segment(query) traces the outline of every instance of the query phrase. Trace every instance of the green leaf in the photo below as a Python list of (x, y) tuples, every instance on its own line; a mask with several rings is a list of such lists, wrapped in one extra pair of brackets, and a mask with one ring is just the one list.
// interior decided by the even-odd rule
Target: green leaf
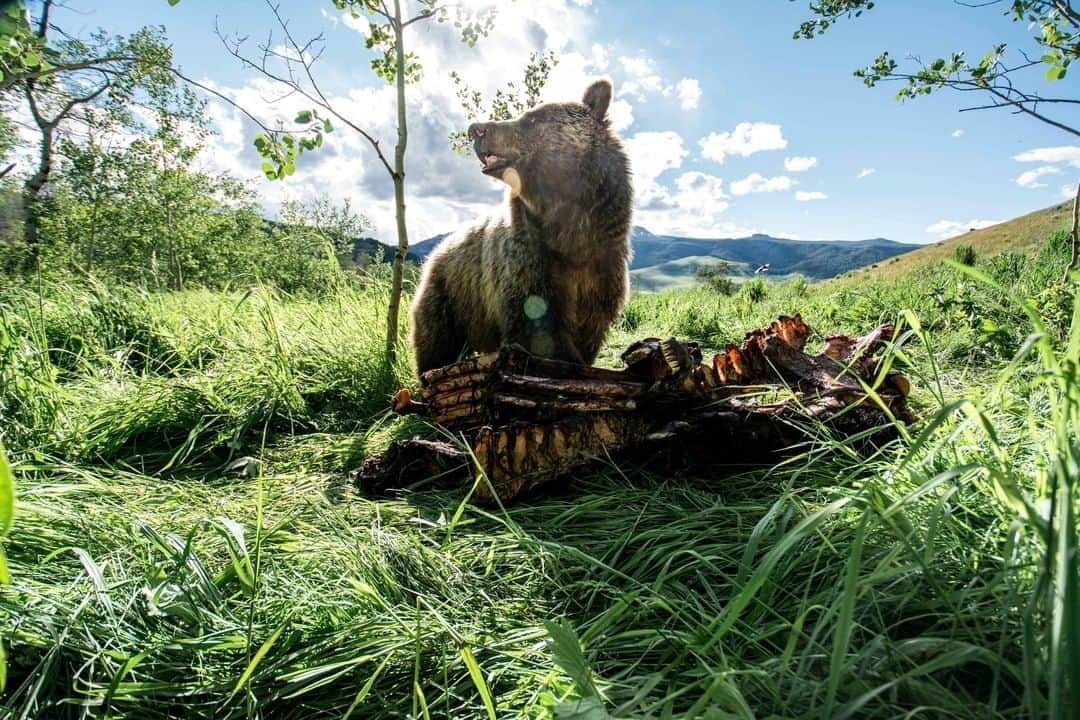
[(282, 625), (261, 645), (238, 680), (233, 690), (228, 699), (231, 700), (250, 679), (259, 663), (271, 648), (286, 627)]
[(14, 518), (15, 492), (13, 475), (2, 444), (0, 444), (0, 537), (6, 537), (11, 527)]
[(299, 124), (306, 124), (312, 121), (313, 114), (311, 110), (303, 110), (298, 113), (296, 117), (295, 122)]
[(323, 129), (325, 133), (330, 133), (333, 131), (333, 127), (329, 118), (323, 120)]
[(1046, 81), (1055, 81), (1064, 78), (1066, 74), (1066, 67), (1056, 66), (1048, 69), (1046, 73)]
[(586, 698), (578, 700), (560, 703), (554, 707), (554, 716), (556, 720), (611, 720), (611, 716), (600, 701), (595, 698)]
[(497, 720), (494, 703), (490, 692), (484, 679), (478, 663), (474, 655), (468, 646), (462, 646), (460, 653), (470, 676), (480, 695), (490, 720)]
[(179, 4), (180, 0), (167, 0), (168, 4), (171, 6), (175, 6)]
[(573, 681), (579, 694), (584, 698), (600, 698), (599, 693), (592, 679), (592, 673), (582, 651), (578, 636), (571, 627), (563, 622), (556, 623), (548, 621), (543, 624), (549, 635), (546, 643), (553, 656), (555, 662)]

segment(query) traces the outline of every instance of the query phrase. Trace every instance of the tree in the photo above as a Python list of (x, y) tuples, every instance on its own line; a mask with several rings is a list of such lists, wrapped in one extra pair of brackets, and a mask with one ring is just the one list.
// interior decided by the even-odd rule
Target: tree
[(255, 139), (255, 147), (266, 160), (263, 167), (268, 179), (283, 179), (294, 172), (296, 160), (306, 151), (320, 147), (324, 134), (333, 131), (332, 119), (358, 133), (369, 145), (394, 185), (397, 247), (394, 259), (387, 322), (386, 349), (388, 364), (392, 366), (396, 359), (402, 283), (409, 242), (406, 222), (405, 191), (405, 160), (408, 138), (405, 86), (420, 79), (422, 69), (418, 57), (405, 48), (405, 30), (416, 24), (433, 19), (440, 22), (453, 21), (462, 41), (471, 46), (494, 26), (494, 15), (490, 12), (472, 16), (460, 6), (437, 0), (418, 0), (418, 12), (409, 18), (403, 10), (401, 0), (331, 0), (338, 10), (348, 10), (355, 18), (366, 17), (368, 22), (367, 48), (377, 52), (370, 65), (377, 76), (394, 85), (396, 92), (396, 138), (392, 162), (383, 151), (380, 140), (357, 119), (340, 110), (321, 88), (314, 68), (325, 46), (322, 34), (300, 43), (292, 32), (278, 5), (266, 0), (285, 42), (284, 50), (274, 44), (272, 36), (258, 45), (256, 54), (246, 54), (244, 38), (219, 36), (229, 52), (245, 66), (280, 84), (289, 94), (304, 98), (314, 106), (296, 115), (293, 129), (271, 128), (256, 120), (263, 130)]
[(737, 287), (729, 275), (731, 269), (729, 261), (719, 260), (711, 264), (698, 266), (695, 274), (698, 280), (714, 291), (727, 296), (733, 295)]
[[(549, 50), (541, 53), (533, 52), (524, 70), (521, 85), (517, 85), (512, 81), (508, 82), (506, 88), (498, 88), (485, 111), (483, 95), (480, 91), (470, 87), (456, 71), (451, 71), (451, 78), (457, 88), (456, 93), (469, 122), (482, 118), (492, 121), (501, 121), (513, 119), (539, 104), (542, 92), (547, 83), (551, 71), (558, 63), (555, 53)], [(450, 145), (457, 154), (469, 155), (471, 151), (466, 131), (459, 130), (450, 134)]]
[[(898, 100), (907, 100), (945, 88), (980, 95), (985, 100), (960, 111), (1001, 108), (1029, 116), (1073, 135), (1080, 135), (1080, 130), (1064, 118), (1075, 118), (1075, 105), (1080, 105), (1080, 98), (1046, 96), (1039, 89), (1023, 89), (1017, 84), (1022, 80), (1030, 82), (1025, 71), (1043, 69), (1046, 82), (1051, 83), (1065, 79), (1070, 64), (1080, 56), (1080, 11), (1068, 0), (987, 0), (969, 3), (956, 0), (959, 4), (975, 8), (1000, 5), (1012, 22), (1024, 22), (1039, 30), (1033, 38), (1034, 52), (1020, 49), (1006, 57), (1008, 49), (1005, 43), (996, 44), (977, 62), (970, 62), (962, 50), (924, 64), (917, 56), (909, 59), (916, 66), (907, 71), (885, 50), (871, 63), (853, 73), (871, 88), (884, 81), (899, 82), (902, 86), (896, 96)], [(875, 7), (875, 0), (810, 0), (809, 7), (812, 17), (801, 24), (794, 34), (795, 39), (810, 39), (821, 35), (838, 20), (858, 17)]]
[(63, 140), (56, 169), (49, 212), (42, 216), (41, 266), (55, 268), (66, 266), (76, 271), (158, 289), (182, 289), (190, 285), (222, 286), (264, 278), (279, 285), (277, 258), (286, 253), (279, 247), (267, 258), (271, 238), (249, 187), (227, 176), (197, 171), (192, 166), (202, 144), (187, 126), (183, 130), (160, 124), (151, 133), (133, 126), (125, 129), (134, 139), (121, 143), (106, 135)]
[[(94, 57), (86, 57), (73, 60), (64, 57), (48, 45), (46, 36), (42, 31), (42, 26), (50, 27), (49, 15), (55, 0), (42, 0), (42, 13), (36, 28), (31, 26), (25, 0), (6, 0), (0, 10), (0, 96), (33, 80), (41, 80), (53, 75), (73, 72), (135, 59), (122, 50)], [(170, 4), (176, 4), (177, 0), (169, 0)]]
[[(166, 70), (171, 64), (171, 51), (160, 28), (144, 28), (128, 37), (114, 36), (98, 31), (85, 41), (67, 34), (53, 23), (50, 14), (55, 0), (44, 0), (39, 17), (24, 44), (21, 74), (14, 59), (6, 57), (4, 86), (9, 93), (18, 93), (26, 103), (35, 126), (40, 134), (37, 168), (24, 181), (22, 195), (24, 241), (30, 263), (37, 262), (40, 252), (39, 228), (42, 214), (42, 197), (52, 172), (57, 144), (64, 132), (77, 125), (89, 133), (130, 121), (132, 105), (144, 97), (154, 102), (175, 91), (175, 78)], [(194, 119), (199, 114), (192, 110), (187, 116)], [(61, 37), (54, 43), (51, 32)]]

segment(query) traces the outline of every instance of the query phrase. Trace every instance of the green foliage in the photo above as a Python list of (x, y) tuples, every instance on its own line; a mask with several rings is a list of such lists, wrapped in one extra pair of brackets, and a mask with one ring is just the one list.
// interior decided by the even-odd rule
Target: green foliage
[(740, 294), (744, 302), (751, 305), (759, 303), (765, 299), (768, 294), (768, 287), (766, 281), (759, 275), (758, 275), (742, 284)]
[(722, 260), (712, 264), (699, 266), (695, 274), (697, 279), (712, 290), (726, 296), (734, 294), (737, 288), (734, 280), (730, 277), (731, 267), (729, 262)]
[[(0, 585), (10, 584), (10, 578), (7, 565), (6, 553), (2, 544), (10, 532), (13, 522), (15, 507), (15, 489), (13, 476), (4, 449), (3, 443), (0, 441)], [(7, 662), (6, 653), (2, 642), (0, 642), (0, 693), (6, 689), (7, 675)]]
[[(1070, 64), (1080, 56), (1080, 12), (1069, 3), (1055, 0), (1009, 0), (1004, 16), (1039, 30), (1033, 37), (1034, 49), (1029, 51), (1019, 51), (1017, 60), (1011, 64), (1006, 58), (1007, 44), (997, 43), (976, 62), (969, 61), (964, 51), (955, 51), (918, 66), (913, 72), (904, 72), (886, 50), (870, 64), (853, 73), (870, 88), (882, 81), (899, 81), (902, 85), (896, 96), (899, 101), (926, 95), (943, 88), (983, 92), (990, 97), (990, 107), (1010, 107), (1073, 134), (1080, 133), (1076, 128), (1047, 116), (1039, 104), (1072, 102), (1071, 98), (1047, 98), (1032, 90), (1021, 90), (1018, 86), (1018, 73), (1035, 64), (1045, 67), (1044, 80), (1049, 83), (1065, 78)], [(808, 3), (812, 18), (802, 22), (793, 38), (811, 39), (819, 36), (840, 19), (858, 17), (875, 6), (874, 0), (816, 0)]]
[(972, 245), (966, 244), (961, 244), (956, 246), (954, 253), (954, 258), (957, 263), (968, 266), (973, 266), (976, 264), (977, 254), (975, 249)]
[[(455, 86), (457, 96), (469, 122), (481, 119), (492, 121), (503, 121), (513, 119), (539, 104), (542, 93), (551, 71), (559, 63), (556, 54), (550, 50), (543, 53), (532, 52), (523, 72), (523, 77), (520, 86), (512, 81), (508, 82), (506, 88), (498, 88), (486, 110), (482, 92), (470, 87), (456, 71), (451, 71), (450, 76)], [(466, 156), (472, 153), (466, 130), (450, 132), (449, 138), (452, 150)]]
[(0, 91), (7, 90), (27, 74), (50, 69), (49, 53), (43, 42), (32, 30), (29, 24), (24, 0), (16, 0), (5, 4), (0, 11)]
[(352, 252), (354, 239), (371, 227), (370, 221), (362, 215), (355, 213), (347, 200), (341, 207), (336, 207), (324, 198), (306, 204), (293, 201), (283, 203), (279, 216), (279, 222), (274, 226), (268, 244), (274, 250), (262, 258), (262, 278), (289, 292), (305, 291), (332, 292), (336, 287), (348, 279), (341, 269), (353, 266)]
[(43, 265), (48, 268), (67, 268), (150, 287), (179, 289), (189, 284), (215, 286), (254, 280), (259, 274), (269, 243), (251, 189), (227, 176), (217, 176), (190, 169), (191, 154), (170, 148), (152, 139), (137, 139), (126, 147), (83, 145), (68, 147), (67, 158), (54, 189), (50, 210), (42, 220)]
[(329, 118), (321, 117), (315, 109), (300, 111), (294, 121), (298, 128), (293, 131), (265, 132), (256, 135), (253, 144), (260, 156), (264, 158), (262, 169), (268, 180), (281, 180), (295, 173), (296, 162), (305, 151), (315, 150), (323, 145), (325, 135), (333, 132), (333, 124)]
[[(396, 81), (397, 68), (395, 32), (395, 23), (399, 21), (386, 12), (386, 6), (376, 0), (331, 0), (338, 10), (348, 10), (354, 18), (368, 17), (368, 31), (365, 43), (367, 48), (382, 53), (371, 61), (371, 66), (377, 76), (392, 84)], [(470, 47), (493, 29), (496, 15), (493, 9), (477, 13), (462, 5), (449, 5), (439, 0), (420, 0), (416, 19), (434, 18), (439, 22), (452, 22), (459, 32), (461, 41)], [(406, 83), (414, 83), (420, 79), (422, 67), (415, 53), (405, 52), (403, 74)]]

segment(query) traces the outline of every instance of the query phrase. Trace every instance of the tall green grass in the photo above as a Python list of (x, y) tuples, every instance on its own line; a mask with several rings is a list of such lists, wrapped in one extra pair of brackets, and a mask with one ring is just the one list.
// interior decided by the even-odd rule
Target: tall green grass
[(1077, 480), (1080, 475), (1080, 309), (1071, 290), (1041, 281), (1044, 265), (1021, 256), (978, 259), (975, 271), (943, 266), (901, 282), (845, 286), (768, 285), (763, 295), (724, 297), (703, 289), (634, 297), (601, 359), (612, 366), (626, 341), (650, 335), (696, 338), (714, 349), (781, 312), (799, 310), (818, 331), (861, 332), (882, 321), (902, 323), (906, 341), (893, 359), (912, 379), (919, 424), (871, 453), (819, 426), (807, 426), (807, 443), (774, 468), (718, 466), (670, 477), (648, 467), (602, 463), (537, 497), (492, 512), (468, 504), (468, 488), (363, 498), (347, 479), (364, 455), (424, 426), (385, 414), (387, 395), (411, 378), (405, 365), (385, 373), (381, 345), (385, 289), (343, 290), (318, 300), (284, 296), (269, 289), (154, 295), (78, 281), (0, 292), (0, 429), (20, 487), (19, 516), (5, 544), (12, 581), (0, 594), (0, 626), (10, 654), (3, 712), (8, 717), (699, 718), (1067, 718), (1077, 702)]

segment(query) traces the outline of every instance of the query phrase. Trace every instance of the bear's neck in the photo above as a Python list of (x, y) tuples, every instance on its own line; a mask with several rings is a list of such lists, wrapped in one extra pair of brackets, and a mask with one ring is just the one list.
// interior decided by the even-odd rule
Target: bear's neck
[(555, 189), (545, 197), (557, 200), (543, 207), (534, 207), (520, 196), (510, 200), (513, 226), (528, 235), (533, 241), (542, 242), (566, 260), (573, 263), (585, 263), (597, 257), (611, 258), (611, 250), (620, 244), (626, 244), (630, 230), (632, 197), (624, 162), (621, 167), (608, 167), (592, 164), (595, 174), (584, 181), (580, 194), (568, 198), (564, 188)]

